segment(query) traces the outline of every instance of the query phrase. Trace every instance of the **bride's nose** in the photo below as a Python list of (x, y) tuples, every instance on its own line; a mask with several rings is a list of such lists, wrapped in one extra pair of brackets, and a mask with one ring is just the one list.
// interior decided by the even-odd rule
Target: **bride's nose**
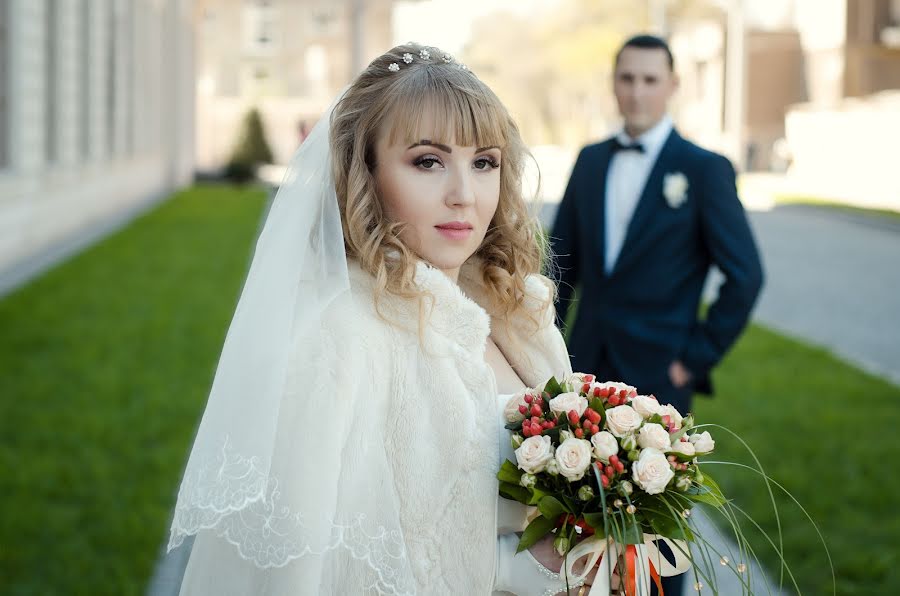
[(452, 173), (449, 179), (445, 200), (449, 206), (468, 206), (475, 203), (475, 197), (473, 173), (467, 168), (460, 168)]

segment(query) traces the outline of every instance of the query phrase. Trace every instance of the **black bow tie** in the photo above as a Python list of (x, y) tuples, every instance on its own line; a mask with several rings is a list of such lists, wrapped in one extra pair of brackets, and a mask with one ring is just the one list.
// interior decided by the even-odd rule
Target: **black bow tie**
[(642, 154), (645, 153), (645, 149), (643, 145), (639, 142), (635, 142), (631, 144), (623, 144), (619, 139), (614, 137), (612, 140), (612, 152), (614, 153), (618, 151), (635, 151)]

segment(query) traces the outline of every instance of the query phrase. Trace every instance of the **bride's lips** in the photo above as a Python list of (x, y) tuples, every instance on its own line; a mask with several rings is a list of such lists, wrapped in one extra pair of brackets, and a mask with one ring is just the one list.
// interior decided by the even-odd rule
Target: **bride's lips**
[(470, 223), (463, 221), (454, 221), (452, 222), (448, 222), (437, 225), (435, 227), (442, 235), (451, 240), (466, 240), (473, 231), (473, 227)]

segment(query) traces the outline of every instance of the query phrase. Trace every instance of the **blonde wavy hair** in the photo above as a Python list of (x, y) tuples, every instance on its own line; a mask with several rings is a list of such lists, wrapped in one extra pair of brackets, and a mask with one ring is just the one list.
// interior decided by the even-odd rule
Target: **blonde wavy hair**
[[(377, 166), (375, 150), (379, 134), (388, 134), (390, 143), (397, 141), (411, 143), (425, 137), (439, 143), (469, 146), (499, 146), (502, 154), (499, 204), (482, 243), (463, 268), (477, 266), (493, 315), (508, 321), (522, 312), (536, 323), (535, 314), (525, 307), (525, 280), (528, 275), (539, 273), (546, 248), (538, 233), (538, 223), (526, 207), (521, 184), (525, 160), (530, 154), (513, 119), (496, 95), (478, 77), (437, 48), (408, 43), (394, 48), (374, 60), (350, 85), (334, 109), (330, 125), (332, 165), (348, 258), (355, 259), (375, 280), (376, 305), (385, 291), (404, 297), (425, 297), (413, 282), (417, 258), (398, 237), (403, 224), (389, 220), (376, 189), (374, 171)], [(420, 128), (429, 114), (441, 115), (431, 119), (436, 130), (424, 131)], [(410, 64), (403, 60), (405, 53), (414, 57)]]

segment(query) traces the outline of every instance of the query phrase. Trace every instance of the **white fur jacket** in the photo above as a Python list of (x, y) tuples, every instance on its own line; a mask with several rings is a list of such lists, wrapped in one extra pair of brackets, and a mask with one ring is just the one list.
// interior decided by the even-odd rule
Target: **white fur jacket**
[[(489, 595), (493, 588), (497, 545), (498, 470), (500, 433), (496, 380), (484, 357), (489, 333), (522, 380), (531, 387), (544, 383), (552, 374), (559, 378), (572, 372), (565, 344), (555, 324), (548, 279), (532, 275), (526, 283), (527, 301), (536, 322), (524, 317), (505, 326), (492, 316), (483, 288), (472, 273), (477, 264), (463, 267), (458, 286), (438, 270), (419, 263), (415, 282), (435, 299), (420, 334), (418, 304), (386, 294), (378, 306), (391, 323), (378, 316), (373, 302), (373, 278), (351, 262), (351, 292), (338, 299), (325, 323), (328, 341), (312, 369), (333, 371), (328, 381), (361, 396), (346, 407), (334, 390), (332, 413), (304, 424), (335, 425), (350, 438), (334, 453), (293, 452), (288, 463), (313, 496), (302, 491), (284, 511), (303, 513), (315, 499), (318, 519), (302, 523), (335, 528), (326, 553), (316, 556), (300, 556), (280, 569), (236, 571), (246, 564), (237, 557), (225, 560), (222, 551), (209, 547), (213, 538), (198, 535), (197, 543), (208, 543), (198, 554), (196, 543), (181, 594), (220, 593), (286, 594), (348, 594)], [(217, 569), (218, 589), (204, 580), (202, 569)], [(290, 428), (306, 451), (302, 424)], [(359, 379), (355, 371), (371, 371), (371, 378)], [(327, 500), (331, 509), (320, 509)]]

